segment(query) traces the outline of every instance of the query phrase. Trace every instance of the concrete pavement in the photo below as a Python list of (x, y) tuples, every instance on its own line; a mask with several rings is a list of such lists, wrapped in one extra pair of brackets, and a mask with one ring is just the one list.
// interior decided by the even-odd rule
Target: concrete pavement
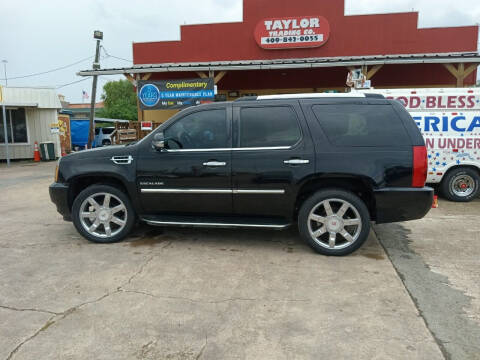
[(16, 164), (11, 168), (0, 167), (0, 230), (1, 265), (0, 270), (0, 359), (245, 359), (443, 359), (442, 352), (373, 232), (364, 247), (351, 257), (330, 258), (314, 254), (299, 238), (295, 229), (281, 232), (243, 230), (163, 229), (141, 226), (126, 242), (109, 245), (92, 244), (80, 237), (71, 224), (63, 221), (48, 198), (48, 186), (53, 180), (54, 163)]
[(480, 267), (479, 263), (480, 249), (480, 198), (468, 204), (449, 202), (440, 198), (440, 205), (438, 209), (434, 209), (423, 219), (411, 222), (376, 226), (375, 231), (420, 311), (446, 358), (457, 359), (480, 359)]

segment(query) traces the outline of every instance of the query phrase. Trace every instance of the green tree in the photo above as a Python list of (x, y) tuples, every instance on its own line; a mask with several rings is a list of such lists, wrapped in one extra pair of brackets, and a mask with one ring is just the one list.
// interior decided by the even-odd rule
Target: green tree
[(101, 97), (104, 102), (105, 107), (97, 112), (97, 116), (100, 117), (114, 119), (137, 120), (138, 113), (137, 112), (137, 101), (135, 89), (131, 83), (127, 80), (119, 80), (117, 81), (111, 81), (106, 83), (103, 88), (104, 92)]

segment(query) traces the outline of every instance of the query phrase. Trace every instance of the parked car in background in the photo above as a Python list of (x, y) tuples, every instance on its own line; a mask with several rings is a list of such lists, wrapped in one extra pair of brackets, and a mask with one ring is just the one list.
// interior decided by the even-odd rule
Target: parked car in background
[(95, 146), (97, 147), (108, 146), (112, 144), (112, 141), (111, 136), (115, 129), (115, 127), (100, 127), (95, 129)]
[(429, 88), (427, 89), (373, 89), (361, 92), (382, 94), (387, 98), (400, 101), (410, 113), (424, 136), (428, 152), (428, 162), (429, 166), (427, 184), (438, 184), (442, 194), (451, 201), (466, 202), (473, 200), (480, 194), (480, 88), (451, 88), (441, 89)]
[(385, 99), (382, 95), (351, 93), (347, 94), (306, 94), (247, 97), (236, 101), (196, 106), (183, 110), (136, 144), (81, 152), (63, 157), (60, 161), (55, 182), (50, 188), (51, 199), (66, 220), (72, 220), (78, 232), (91, 241), (105, 243), (119, 241), (129, 233), (137, 219), (151, 225), (262, 228), (283, 229), (297, 222), (301, 236), (315, 251), (327, 255), (346, 255), (358, 249), (368, 237), (371, 221), (383, 223), (421, 219), (432, 207), (433, 189), (424, 187), (427, 173), (427, 155), (424, 139), (412, 118), (400, 103)]

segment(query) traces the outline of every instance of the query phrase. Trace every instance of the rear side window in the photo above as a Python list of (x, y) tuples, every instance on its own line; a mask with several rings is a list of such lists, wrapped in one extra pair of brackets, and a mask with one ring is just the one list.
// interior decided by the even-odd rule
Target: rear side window
[(391, 147), (403, 145), (410, 145), (410, 140), (407, 134), (404, 126), (401, 120), (390, 105), (314, 105), (312, 109), (328, 138), (331, 143), (337, 146), (380, 147)]
[(240, 147), (268, 147), (291, 146), (297, 143), (301, 137), (301, 133), (296, 115), (293, 109), (287, 106), (273, 106), (269, 107), (242, 108), (240, 112)]

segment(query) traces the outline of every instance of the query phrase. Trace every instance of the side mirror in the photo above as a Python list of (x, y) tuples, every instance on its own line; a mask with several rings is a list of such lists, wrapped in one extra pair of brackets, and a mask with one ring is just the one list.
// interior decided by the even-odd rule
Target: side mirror
[(164, 149), (165, 147), (165, 140), (163, 132), (159, 132), (155, 134), (153, 139), (152, 142), (152, 146), (155, 150), (160, 151)]

